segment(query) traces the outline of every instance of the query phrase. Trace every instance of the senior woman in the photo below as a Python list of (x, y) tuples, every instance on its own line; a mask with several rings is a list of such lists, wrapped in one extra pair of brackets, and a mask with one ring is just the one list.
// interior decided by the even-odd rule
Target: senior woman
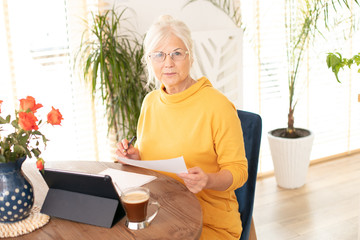
[(154, 77), (161, 84), (160, 88), (151, 92), (145, 97), (138, 122), (136, 146), (129, 145), (128, 139), (124, 139), (118, 143), (117, 156), (139, 160), (147, 160), (166, 159), (183, 156), (189, 172), (180, 174), (165, 173), (185, 184), (188, 189), (196, 195), (201, 205), (203, 214), (203, 227), (201, 239), (239, 239), (242, 230), (237, 201), (234, 190), (242, 186), (247, 180), (247, 162), (245, 154), (241, 125), (234, 105), (222, 94), (213, 87), (208, 79), (203, 77), (195, 81), (190, 75), (190, 71), (193, 61), (193, 55), (191, 34), (187, 26), (182, 22), (167, 15), (161, 17), (149, 29), (144, 40), (145, 58), (148, 67), (149, 81), (153, 81)]

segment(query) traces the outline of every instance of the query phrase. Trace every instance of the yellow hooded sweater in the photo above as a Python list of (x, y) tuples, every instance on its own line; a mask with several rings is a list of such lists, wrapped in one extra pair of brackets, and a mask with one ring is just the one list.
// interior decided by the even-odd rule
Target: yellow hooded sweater
[[(145, 97), (138, 123), (136, 147), (140, 150), (141, 160), (153, 160), (166, 159), (183, 156), (188, 169), (197, 166), (207, 173), (215, 173), (223, 169), (229, 170), (233, 177), (233, 184), (225, 191), (218, 191), (206, 189), (196, 194), (202, 208), (203, 216), (203, 228), (201, 238), (206, 240), (215, 239), (239, 239), (242, 229), (238, 206), (234, 190), (242, 186), (247, 181), (247, 162), (245, 154), (241, 125), (235, 107), (226, 97), (213, 87), (207, 78), (203, 77), (185, 91), (171, 95), (166, 93), (163, 86), (158, 90), (153, 91)], [(171, 173), (164, 173), (178, 180), (183, 183), (182, 179)]]

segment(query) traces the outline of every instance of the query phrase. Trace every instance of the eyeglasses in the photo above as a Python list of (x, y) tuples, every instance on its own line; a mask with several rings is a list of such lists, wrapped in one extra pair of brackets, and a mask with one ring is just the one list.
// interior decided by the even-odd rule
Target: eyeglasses
[(182, 49), (177, 49), (170, 53), (165, 53), (161, 51), (150, 53), (148, 57), (153, 61), (159, 63), (165, 61), (167, 55), (169, 55), (173, 61), (180, 61), (184, 60), (187, 54), (189, 54), (189, 52)]

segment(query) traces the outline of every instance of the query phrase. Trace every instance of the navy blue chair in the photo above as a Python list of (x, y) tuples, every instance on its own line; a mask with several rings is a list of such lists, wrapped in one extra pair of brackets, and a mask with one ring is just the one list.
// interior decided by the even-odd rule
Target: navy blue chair
[(238, 116), (241, 122), (243, 133), (246, 157), (248, 162), (248, 180), (242, 187), (235, 190), (236, 197), (239, 204), (239, 211), (241, 214), (241, 219), (242, 223), (243, 231), (241, 235), (240, 240), (248, 240), (249, 238), (252, 219), (253, 208), (254, 204), (255, 190), (257, 175), (258, 163), (260, 147), (262, 130), (262, 121), (261, 117), (257, 114), (240, 110), (237, 110)]

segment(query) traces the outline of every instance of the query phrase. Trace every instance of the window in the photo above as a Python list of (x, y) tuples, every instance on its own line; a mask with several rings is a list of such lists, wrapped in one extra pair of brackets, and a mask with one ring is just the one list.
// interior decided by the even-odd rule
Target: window
[[(19, 99), (24, 98), (29, 95), (34, 97), (36, 101), (46, 106), (53, 106), (59, 109), (63, 116), (64, 120), (61, 127), (44, 126), (42, 131), (49, 140), (47, 147), (42, 156), (46, 161), (65, 160), (92, 160), (111, 161), (111, 157), (107, 135), (107, 128), (99, 102), (92, 102), (88, 90), (80, 80), (78, 76), (73, 76), (71, 51), (77, 46), (72, 40), (81, 38), (81, 31), (75, 31), (74, 26), (82, 24), (81, 13), (87, 7), (81, 2), (77, 1), (51, 0), (53, 1), (41, 0), (28, 1), (24, 0), (10, 0), (1, 5), (1, 10), (4, 14), (0, 23), (1, 52), (0, 61), (3, 66), (0, 93), (1, 99), (16, 107)], [(50, 109), (40, 109), (46, 114)], [(14, 112), (10, 108), (5, 111)], [(66, 4), (72, 4), (70, 9)]]
[[(355, 31), (352, 38), (344, 39), (342, 33), (349, 30), (346, 24), (329, 33), (323, 30), (324, 37), (318, 36), (313, 44), (310, 44), (301, 68), (299, 79), (303, 84), (297, 87), (299, 94), (299, 100), (295, 112), (295, 127), (306, 128), (314, 132), (315, 136), (312, 152), (311, 160), (323, 158), (342, 153), (345, 153), (360, 149), (360, 106), (357, 100), (357, 96), (360, 92), (360, 75), (354, 71), (345, 71), (341, 72), (342, 84), (337, 83), (335, 77), (325, 64), (326, 53), (338, 50), (349, 58), (360, 51), (359, 38), (359, 30)], [(273, 167), (267, 137), (267, 133), (271, 130), (277, 128), (283, 128), (287, 126), (288, 95), (287, 80), (284, 17), (285, 11), (284, 0), (244, 0), (242, 2), (243, 18), (246, 27), (244, 39), (244, 89), (251, 89), (245, 92), (244, 99), (244, 109), (260, 113), (263, 119), (263, 131), (259, 172), (273, 171)], [(334, 14), (341, 14), (344, 9), (338, 8), (337, 12), (331, 11), (330, 18)], [(358, 9), (354, 7), (354, 13), (359, 14)]]

